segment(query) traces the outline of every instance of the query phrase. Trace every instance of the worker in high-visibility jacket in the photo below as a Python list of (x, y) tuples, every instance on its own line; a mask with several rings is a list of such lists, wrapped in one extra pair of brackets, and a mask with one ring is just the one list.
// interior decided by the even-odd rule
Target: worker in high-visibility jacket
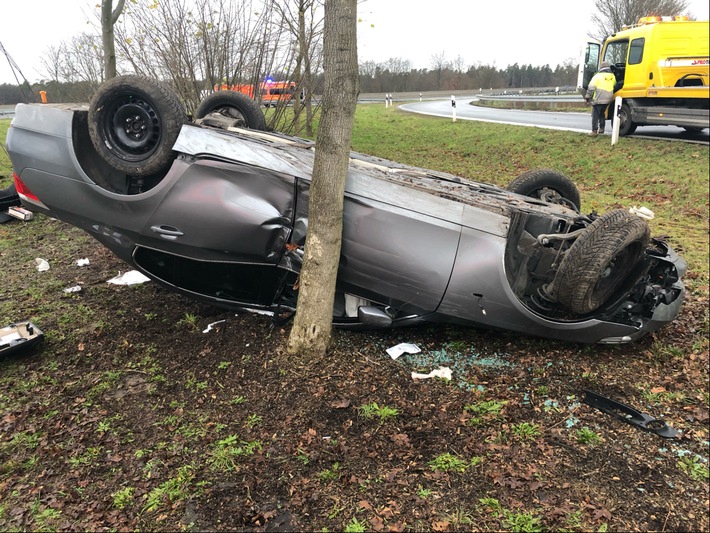
[(614, 87), (616, 80), (609, 63), (605, 61), (602, 62), (600, 70), (594, 75), (589, 84), (585, 97), (585, 101), (592, 104), (592, 129), (591, 136), (596, 136), (604, 133), (605, 125), (605, 112), (608, 105), (613, 99)]

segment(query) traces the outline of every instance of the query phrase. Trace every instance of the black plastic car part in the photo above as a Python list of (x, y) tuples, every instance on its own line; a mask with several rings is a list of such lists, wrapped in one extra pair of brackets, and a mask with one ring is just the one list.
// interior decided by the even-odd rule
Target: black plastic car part
[(0, 190), (0, 210), (5, 210), (9, 207), (14, 206), (20, 206), (21, 202), (19, 196), (17, 193), (14, 183), (8, 187), (4, 189)]
[(678, 432), (666, 424), (663, 420), (657, 419), (641, 412), (629, 406), (587, 390), (583, 390), (585, 395), (582, 401), (587, 404), (607, 414), (614, 416), (620, 420), (635, 426), (641, 429), (658, 435), (666, 439), (675, 438)]
[(32, 323), (28, 321), (23, 321), (10, 324), (8, 326), (0, 328), (0, 356), (5, 356), (29, 349), (42, 341), (44, 337), (44, 333)]

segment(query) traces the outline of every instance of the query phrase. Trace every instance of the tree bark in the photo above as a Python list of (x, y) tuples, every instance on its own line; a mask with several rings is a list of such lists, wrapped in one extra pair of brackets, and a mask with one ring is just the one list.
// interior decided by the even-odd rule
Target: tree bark
[(324, 355), (330, 342), (335, 289), (342, 237), (343, 200), (349, 161), (350, 147), (358, 89), (357, 41), (356, 36), (357, 0), (326, 0), (324, 26), (324, 72), (325, 82), (322, 100), (322, 114), (318, 132), (309, 203), (309, 224), (304, 253), (304, 261), (300, 276), (300, 287), (296, 314), (288, 344), (288, 351), (293, 354), (316, 357)]
[(126, 0), (118, 0), (115, 10), (113, 7), (113, 0), (102, 0), (101, 7), (101, 15), (102, 43), (104, 55), (104, 79), (107, 80), (116, 77), (117, 73), (114, 34), (114, 26), (122, 12)]

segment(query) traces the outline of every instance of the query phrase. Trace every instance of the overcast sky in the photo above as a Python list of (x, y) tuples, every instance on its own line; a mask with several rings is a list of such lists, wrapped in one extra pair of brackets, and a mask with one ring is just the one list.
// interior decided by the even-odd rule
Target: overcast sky
[[(411, 0), (367, 0), (359, 4), (359, 15), (362, 21), (358, 25), (359, 61), (383, 62), (391, 58), (409, 60), (413, 68), (431, 68), (433, 56), (444, 54), (447, 60), (462, 59), (465, 66), (478, 63), (504, 68), (512, 63), (555, 66), (578, 56), (587, 33), (594, 30), (590, 21), (594, 0), (494, 0), (485, 2), (477, 0), (437, 0), (430, 2), (415, 2)], [(0, 33), (0, 41), (28, 80), (33, 83), (44, 76), (40, 58), (45, 56), (47, 49), (84, 31), (92, 31), (86, 20), (93, 18), (98, 0), (0, 0), (3, 24)], [(701, 20), (708, 20), (709, 0), (689, 0), (690, 12)], [(0, 55), (0, 83), (16, 83), (6, 58)]]

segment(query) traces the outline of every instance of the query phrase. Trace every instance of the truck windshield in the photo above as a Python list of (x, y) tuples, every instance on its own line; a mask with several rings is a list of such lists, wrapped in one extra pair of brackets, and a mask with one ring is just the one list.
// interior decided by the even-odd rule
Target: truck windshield
[(625, 65), (627, 56), (628, 46), (628, 40), (624, 40), (622, 41), (615, 41), (607, 43), (604, 55), (603, 60), (613, 65), (618, 64)]

